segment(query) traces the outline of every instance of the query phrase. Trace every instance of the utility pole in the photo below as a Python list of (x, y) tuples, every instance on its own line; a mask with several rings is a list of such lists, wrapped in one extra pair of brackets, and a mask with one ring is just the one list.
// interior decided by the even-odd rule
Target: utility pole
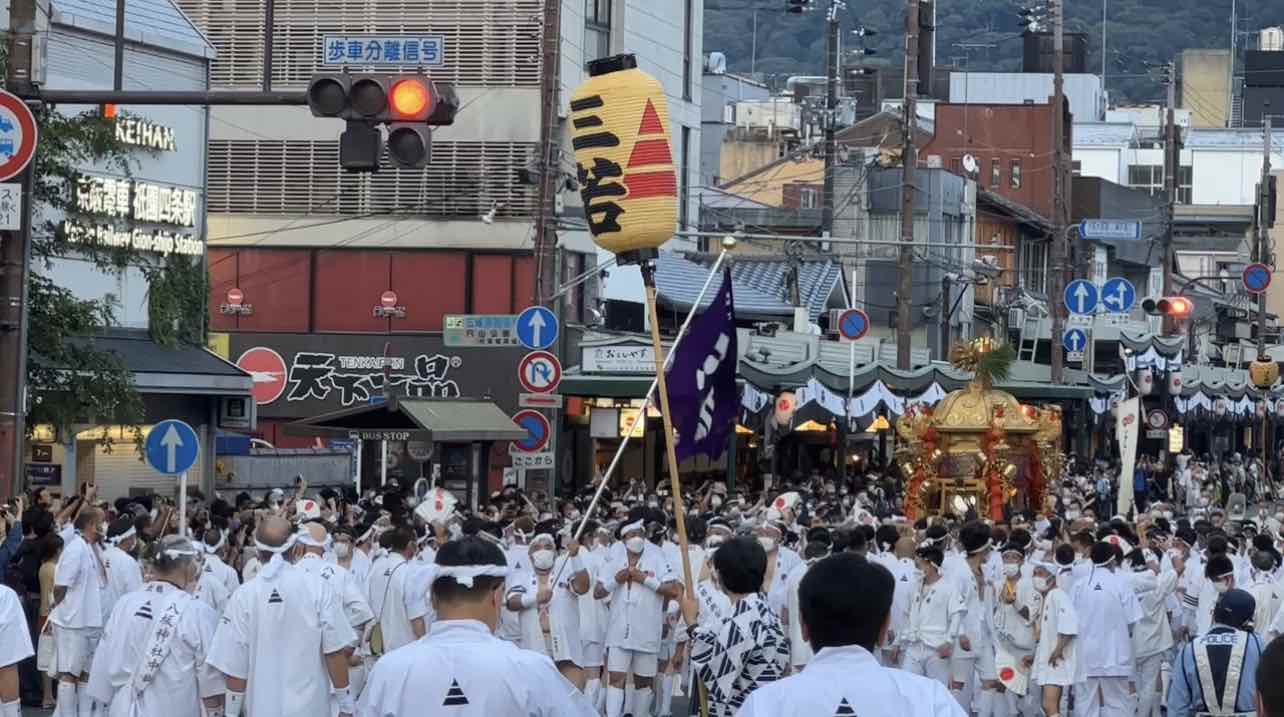
[[(1176, 69), (1175, 62), (1170, 62), (1165, 66), (1167, 86), (1164, 157), (1166, 212), (1166, 223), (1161, 252), (1162, 262), (1163, 296), (1171, 295), (1175, 289), (1173, 278), (1173, 247), (1175, 223), (1175, 209), (1177, 198), (1177, 177), (1180, 165), (1180, 144), (1175, 121), (1175, 91)], [(1177, 325), (1165, 315), (1163, 322), (1163, 333), (1168, 334), (1177, 330)]]
[(913, 327), (912, 300), (913, 251), (915, 214), (915, 171), (917, 162), (915, 140), (917, 124), (916, 111), (919, 16), (919, 0), (909, 0), (906, 20), (904, 110), (902, 161), (901, 214), (901, 242), (898, 255), (897, 305), (897, 368), (902, 371), (911, 369), (911, 340)]
[[(27, 286), (30, 258), (33, 164), (29, 164), (20, 176), (21, 228), (16, 232), (5, 232), (0, 245), (0, 496), (12, 496), (19, 488), (24, 463), (23, 438), (25, 430)], [(11, 0), (6, 89), (22, 96), (29, 95), (33, 87), (33, 39), (37, 30), (37, 0)]]
[(538, 165), (538, 194), (535, 223), (535, 292), (534, 303), (541, 306), (556, 293), (556, 237), (552, 222), (557, 184), (560, 173), (560, 137), (556, 104), (559, 90), (560, 0), (545, 0), (542, 25), (541, 122), (540, 158)]
[[(1268, 109), (1263, 118), (1264, 139), (1263, 156), (1263, 166), (1258, 195), (1258, 207), (1256, 241), (1253, 254), (1254, 261), (1263, 263), (1273, 268), (1276, 260), (1270, 249), (1269, 228), (1274, 218), (1271, 214), (1270, 201), (1272, 135), (1272, 121)], [(1259, 360), (1267, 360), (1266, 347), (1266, 291), (1257, 295), (1258, 323), (1257, 352)]]
[(1054, 95), (1052, 112), (1053, 118), (1052, 126), (1054, 147), (1053, 168), (1054, 179), (1053, 254), (1053, 266), (1048, 294), (1048, 301), (1052, 322), (1050, 334), (1051, 381), (1055, 384), (1064, 384), (1064, 357), (1062, 338), (1064, 334), (1067, 308), (1062, 301), (1067, 269), (1067, 241), (1065, 228), (1068, 221), (1069, 189), (1066, 170), (1064, 132), (1064, 31), (1063, 0), (1053, 0), (1054, 22)]
[(822, 219), (821, 226), (822, 236), (827, 237), (832, 234), (835, 208), (834, 196), (836, 149), (835, 131), (838, 100), (838, 84), (841, 80), (840, 59), (840, 26), (838, 11), (842, 5), (841, 0), (831, 0), (828, 10), (827, 21), (826, 66), (826, 101), (824, 117), (824, 165)]

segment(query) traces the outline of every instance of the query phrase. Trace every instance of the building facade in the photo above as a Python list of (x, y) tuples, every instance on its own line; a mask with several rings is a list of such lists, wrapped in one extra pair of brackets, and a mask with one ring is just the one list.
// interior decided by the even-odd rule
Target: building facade
[[(86, 483), (96, 484), (100, 497), (109, 500), (146, 491), (172, 497), (178, 491), (175, 479), (152, 470), (141, 459), (134, 438), (146, 436), (157, 421), (174, 418), (190, 423), (201, 439), (201, 456), (188, 475), (193, 487), (212, 488), (217, 434), (252, 429), (254, 418), (250, 376), (196, 344), (153, 341), (154, 329), (168, 333), (169, 326), (154, 327), (149, 292), (170, 272), (202, 273), (206, 254), (206, 175), (207, 109), (189, 106), (121, 106), (100, 113), (127, 156), (127, 166), (81, 164), (73, 184), (69, 211), (61, 216), (38, 206), (34, 232), (54, 230), (66, 235), (66, 248), (47, 262), (33, 262), (33, 270), (82, 299), (114, 304), (115, 324), (96, 337), (66, 337), (114, 355), (131, 374), (143, 406), (142, 426), (106, 425), (90, 414), (67, 426), (33, 425), (26, 448), (26, 482), (70, 494)], [(134, 0), (126, 5), (123, 80), (124, 90), (204, 90), (215, 49), (170, 0)], [(113, 87), (115, 7), (91, 0), (59, 0), (40, 16), (44, 53), (42, 88), (64, 90), (108, 90)], [(123, 267), (109, 267), (90, 258), (90, 249), (129, 248)], [(194, 336), (203, 337), (205, 318), (200, 310), (180, 319)], [(92, 108), (67, 106), (58, 111), (76, 116)]]
[[(433, 79), (454, 84), (461, 103), (454, 125), (434, 129), (431, 163), (421, 170), (385, 166), (376, 174), (346, 174), (337, 163), (342, 122), (313, 117), (306, 107), (224, 107), (211, 112), (209, 213), (212, 327), (223, 334), (230, 360), (265, 360), (270, 368), (255, 375), (280, 390), (258, 394), (262, 437), (285, 447), (312, 442), (284, 432), (285, 423), (384, 392), (365, 372), (388, 351), (397, 394), (488, 398), (507, 411), (516, 411), (518, 350), (509, 346), (453, 351), (442, 343), (443, 318), (451, 314), (511, 315), (534, 303), (537, 272), (533, 236), (538, 199), (543, 2), (525, 0), (462, 4), (440, 0), (316, 0), (274, 3), (270, 63), (265, 42), (265, 1), (177, 0), (220, 52), (209, 72), (214, 89), (302, 90), (317, 71), (428, 72)], [(558, 243), (553, 271), (559, 285), (584, 274), (591, 279), (566, 293), (556, 305), (566, 325), (584, 325), (596, 311), (601, 287), (592, 270), (598, 261), (578, 195), (568, 116), (570, 94), (586, 79), (585, 62), (615, 53), (636, 53), (639, 68), (656, 77), (666, 89), (683, 225), (694, 226), (695, 185), (699, 183), (702, 9), (695, 0), (566, 0), (560, 9), (558, 124), (553, 138), (561, 143), (553, 211)], [(336, 63), (326, 54), (336, 38), (367, 50)], [(495, 482), (508, 464), (506, 453), (489, 462)], [(306, 377), (306, 399), (293, 399), (301, 389), (297, 377)], [(380, 305), (395, 308), (391, 316), (375, 316)], [(420, 46), (416, 63), (405, 48)], [(431, 42), (436, 49), (431, 58), (421, 49)]]

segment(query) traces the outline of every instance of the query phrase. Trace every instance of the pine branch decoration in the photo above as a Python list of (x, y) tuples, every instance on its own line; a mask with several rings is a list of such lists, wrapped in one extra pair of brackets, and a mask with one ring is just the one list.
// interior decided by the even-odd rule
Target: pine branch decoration
[(982, 337), (968, 342), (956, 344), (951, 352), (951, 364), (959, 370), (973, 373), (976, 381), (987, 391), (997, 382), (1005, 382), (1010, 374), (1011, 366), (1015, 359), (1015, 352), (1010, 344), (1000, 344), (987, 337)]

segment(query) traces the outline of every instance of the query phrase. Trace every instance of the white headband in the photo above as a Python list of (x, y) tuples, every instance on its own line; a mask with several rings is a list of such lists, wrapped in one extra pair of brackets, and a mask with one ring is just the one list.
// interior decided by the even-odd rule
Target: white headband
[(440, 578), (450, 578), (464, 587), (472, 588), (474, 584), (474, 578), (481, 576), (498, 577), (507, 577), (511, 572), (509, 566), (490, 565), (454, 566), (434, 566), (435, 573), (433, 582)]
[(324, 549), (329, 549), (332, 543), (332, 538), (327, 534), (325, 541), (318, 541), (312, 538), (311, 533), (305, 529), (300, 529), (295, 536), (296, 542), (306, 546)]
[(620, 530), (620, 534), (623, 535), (635, 530), (643, 530), (645, 526), (644, 523), (644, 519), (640, 519), (635, 522), (624, 526)]
[(255, 538), (255, 546), (257, 550), (264, 552), (271, 553), (272, 557), (265, 566), (261, 569), (259, 574), (267, 580), (273, 580), (286, 563), (282, 555), (294, 547), (298, 537), (297, 533), (290, 535), (281, 546), (267, 546)]
[(985, 544), (974, 550), (968, 551), (968, 555), (973, 555), (978, 554), (993, 547), (993, 540), (989, 539)]
[(136, 536), (136, 527), (131, 526), (127, 531), (117, 536), (108, 539), (107, 541), (113, 545), (118, 545), (132, 537)]
[(161, 554), (168, 558), (173, 559), (184, 557), (196, 557), (200, 554), (194, 550), (185, 550), (174, 548), (163, 550)]
[(548, 533), (541, 533), (533, 537), (530, 542), (533, 544), (539, 542), (546, 540), (548, 542), (556, 546), (556, 541), (553, 535)]
[(224, 546), (226, 539), (226, 533), (221, 531), (219, 541), (211, 547), (203, 542), (199, 544), (206, 554), (214, 554)]

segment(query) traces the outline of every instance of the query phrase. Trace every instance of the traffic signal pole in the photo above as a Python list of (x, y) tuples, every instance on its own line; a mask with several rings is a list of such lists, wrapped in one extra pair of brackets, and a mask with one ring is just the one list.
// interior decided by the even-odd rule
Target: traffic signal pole
[[(20, 174), (21, 224), (18, 232), (5, 232), (0, 245), (0, 496), (10, 497), (18, 489), (25, 464), (23, 446), (25, 427), (27, 382), (26, 375), (28, 311), (28, 277), (31, 257), (33, 162)], [(5, 86), (9, 91), (19, 94), (32, 89), (33, 42), (37, 29), (37, 0), (10, 0), (10, 28)]]

